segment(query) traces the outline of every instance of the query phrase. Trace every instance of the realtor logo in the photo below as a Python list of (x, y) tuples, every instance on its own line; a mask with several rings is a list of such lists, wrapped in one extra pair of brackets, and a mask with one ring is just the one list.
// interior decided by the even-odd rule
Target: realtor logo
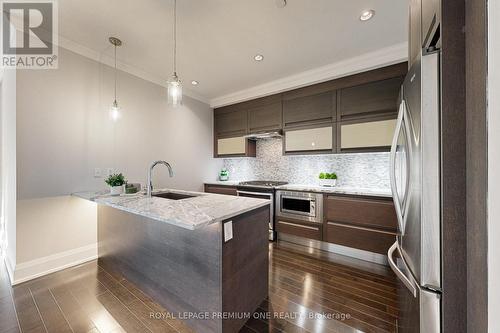
[(13, 0), (9, 1), (2, 1), (2, 66), (21, 69), (57, 69), (57, 4), (54, 0), (34, 1)]

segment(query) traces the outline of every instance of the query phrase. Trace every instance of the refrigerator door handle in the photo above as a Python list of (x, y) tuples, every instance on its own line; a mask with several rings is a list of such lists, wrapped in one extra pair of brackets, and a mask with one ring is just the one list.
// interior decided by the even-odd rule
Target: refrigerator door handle
[(397, 241), (389, 248), (388, 253), (388, 261), (391, 268), (399, 279), (401, 280), (406, 287), (412, 294), (415, 297), (417, 297), (417, 288), (410, 278), (407, 277), (397, 266), (397, 265), (394, 260), (394, 252), (397, 250), (401, 257), (402, 259), (401, 251), (399, 250), (398, 241)]
[(399, 134), (401, 130), (403, 121), (404, 113), (404, 100), (402, 100), (399, 109), (399, 113), (396, 125), (393, 139), (390, 152), (390, 171), (389, 169), (390, 176), (390, 180), (391, 190), (393, 197), (397, 218), (400, 233), (403, 235), (404, 234), (403, 223), (403, 218), (401, 208), (401, 200), (398, 193), (397, 189), (396, 180), (396, 153)]

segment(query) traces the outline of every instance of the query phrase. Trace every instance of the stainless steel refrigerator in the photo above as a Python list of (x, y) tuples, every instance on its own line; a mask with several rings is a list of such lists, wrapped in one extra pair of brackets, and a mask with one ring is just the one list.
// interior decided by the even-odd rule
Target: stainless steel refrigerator
[(422, 332), (429, 333), (441, 331), (441, 262), (440, 145), (440, 52), (435, 52), (421, 56), (410, 69), (400, 91), (398, 120), (391, 150), (391, 186), (398, 219), (399, 231), (396, 241), (388, 251), (388, 255), (390, 266), (401, 282), (399, 292), (401, 312), (398, 322), (399, 332)]

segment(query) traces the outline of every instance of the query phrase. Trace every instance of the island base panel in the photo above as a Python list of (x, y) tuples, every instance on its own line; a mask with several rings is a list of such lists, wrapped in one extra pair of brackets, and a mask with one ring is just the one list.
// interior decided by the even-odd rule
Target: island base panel
[[(181, 314), (186, 323), (197, 332), (237, 332), (246, 320), (222, 320), (219, 315), (225, 311), (250, 313), (254, 311), (260, 302), (267, 297), (268, 267), (267, 222), (264, 217), (269, 215), (268, 206), (232, 218), (233, 226), (233, 239), (224, 242), (222, 223), (216, 223), (194, 230), (189, 230), (145, 217), (104, 206), (99, 206), (98, 219), (99, 264), (122, 275), (168, 310), (170, 314), (177, 317)], [(209, 313), (210, 317), (206, 319), (190, 319), (186, 317), (191, 313), (198, 314)]]

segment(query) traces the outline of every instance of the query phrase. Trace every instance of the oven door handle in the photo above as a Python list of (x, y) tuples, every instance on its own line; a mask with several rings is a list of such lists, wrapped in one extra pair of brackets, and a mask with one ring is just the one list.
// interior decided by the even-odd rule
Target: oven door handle
[(273, 194), (271, 193), (255, 192), (243, 191), (239, 191), (238, 189), (237, 193), (239, 197), (241, 193), (242, 194), (253, 195), (261, 196), (265, 196), (270, 198), (271, 200), (273, 196)]

